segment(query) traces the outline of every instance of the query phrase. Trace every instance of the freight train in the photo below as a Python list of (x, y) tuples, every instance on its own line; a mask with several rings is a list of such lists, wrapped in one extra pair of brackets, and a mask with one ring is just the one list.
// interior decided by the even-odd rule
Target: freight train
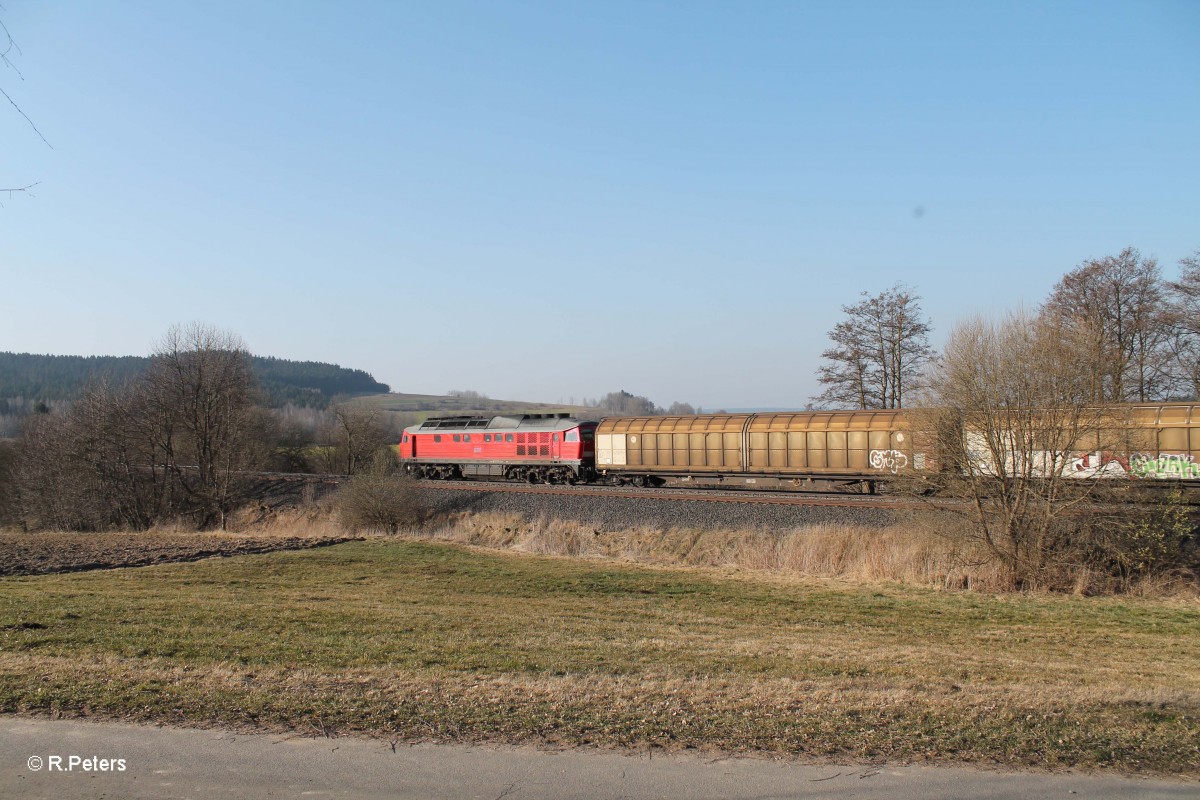
[[(839, 491), (874, 493), (880, 485), (901, 475), (918, 476), (938, 469), (938, 446), (916, 435), (904, 410), (874, 410), (604, 418), (598, 422), (576, 420), (567, 414), (438, 417), (404, 429), (398, 448), (402, 469), (416, 477), (450, 479), (486, 479), (550, 483), (602, 482), (646, 486), (670, 485)], [(1101, 448), (1100, 441), (1082, 444), (1067, 467), (1068, 474), (1200, 482), (1200, 405), (1184, 403), (1120, 406), (1112, 440), (1123, 442), (1118, 450)]]

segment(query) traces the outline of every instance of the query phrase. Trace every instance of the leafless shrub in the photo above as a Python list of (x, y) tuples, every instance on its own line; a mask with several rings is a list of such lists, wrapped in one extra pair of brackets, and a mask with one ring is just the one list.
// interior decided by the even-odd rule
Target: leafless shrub
[(351, 530), (382, 530), (395, 534), (402, 528), (420, 523), (424, 517), (425, 511), (412, 480), (398, 473), (394, 460), (388, 453), (379, 453), (369, 469), (353, 477), (349, 483), (339, 491), (335, 503), (342, 525)]
[(1095, 351), (1079, 341), (1077, 330), (1060, 325), (1055, 318), (1015, 312), (995, 321), (976, 317), (958, 325), (950, 335), (943, 358), (932, 379), (932, 399), (927, 410), (912, 412), (914, 435), (937, 441), (941, 460), (938, 473), (929, 483), (942, 495), (963, 501), (945, 506), (948, 512), (960, 512), (966, 524), (960, 530), (1001, 564), (1014, 588), (1037, 588), (1061, 582), (1061, 576), (1080, 560), (1089, 522), (1087, 500), (1105, 475), (1100, 468), (1090, 473), (1077, 469), (1076, 453), (1113, 449), (1114, 411), (1095, 402), (1096, 379), (1100, 372)]
[(1108, 591), (1131, 592), (1152, 584), (1189, 584), (1195, 586), (1200, 575), (1200, 531), (1181, 492), (1174, 491), (1149, 505), (1134, 508), (1094, 526), (1081, 539), (1087, 555), (1083, 565), (1089, 572), (1089, 591)]

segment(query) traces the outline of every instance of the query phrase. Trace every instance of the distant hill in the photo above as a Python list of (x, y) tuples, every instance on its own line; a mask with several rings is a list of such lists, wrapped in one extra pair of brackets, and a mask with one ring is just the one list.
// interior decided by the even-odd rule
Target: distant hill
[(472, 415), (487, 416), (505, 414), (565, 412), (582, 419), (598, 419), (602, 411), (594, 407), (565, 404), (554, 404), (525, 401), (499, 400), (480, 396), (428, 395), (417, 394), (389, 393), (359, 398), (359, 402), (375, 404), (384, 411), (396, 414), (403, 424), (413, 424), (431, 416)]
[[(70, 400), (91, 382), (102, 378), (116, 385), (130, 382), (148, 367), (150, 358), (135, 356), (71, 356), (0, 352), (0, 398), (22, 398), (40, 401)], [(272, 407), (291, 403), (304, 406), (324, 407), (337, 395), (357, 395), (387, 393), (391, 388), (364, 371), (321, 362), (295, 361), (270, 357), (252, 356), (252, 368)]]

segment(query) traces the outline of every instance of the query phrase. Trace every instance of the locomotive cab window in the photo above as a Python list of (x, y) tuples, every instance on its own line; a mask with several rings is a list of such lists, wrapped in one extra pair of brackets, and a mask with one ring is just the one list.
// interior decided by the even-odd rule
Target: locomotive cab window
[(407, 443), (409, 441), (409, 437), (407, 434), (402, 437), (402, 441), (403, 443)]
[(571, 430), (566, 433), (565, 438), (565, 442), (578, 442), (580, 439), (578, 430)]
[(554, 433), (552, 437), (553, 442), (558, 442), (559, 440), (559, 435), (558, 433)]

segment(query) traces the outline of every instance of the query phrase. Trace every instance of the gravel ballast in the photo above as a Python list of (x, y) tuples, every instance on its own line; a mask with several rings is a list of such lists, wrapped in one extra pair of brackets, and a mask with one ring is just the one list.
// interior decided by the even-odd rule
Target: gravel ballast
[(420, 498), (435, 515), (463, 512), (497, 512), (518, 513), (529, 519), (544, 517), (578, 521), (607, 531), (622, 530), (640, 526), (733, 529), (749, 528), (786, 529), (815, 524), (842, 524), (884, 528), (895, 522), (895, 512), (887, 508), (821, 505), (776, 505), (748, 502), (717, 502), (699, 499), (694, 501), (526, 493), (522, 492), (465, 490), (420, 487), (418, 491)]

